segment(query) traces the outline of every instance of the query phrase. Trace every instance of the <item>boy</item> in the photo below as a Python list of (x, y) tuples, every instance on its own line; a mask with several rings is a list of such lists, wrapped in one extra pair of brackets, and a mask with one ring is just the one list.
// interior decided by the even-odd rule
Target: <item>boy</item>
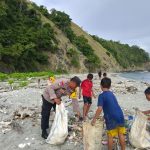
[(83, 120), (85, 121), (87, 116), (92, 103), (92, 94), (95, 99), (95, 97), (92, 87), (93, 89), (93, 82), (92, 84), (93, 74), (88, 74), (87, 79), (86, 79), (81, 83), (81, 87), (79, 95), (79, 99), (81, 96), (81, 89), (82, 91), (83, 99), (84, 103), (83, 110)]
[(100, 114), (103, 108), (105, 122), (106, 124), (108, 139), (108, 149), (111, 150), (113, 149), (113, 137), (118, 136), (119, 136), (120, 146), (121, 144), (121, 150), (125, 150), (125, 137), (124, 135), (126, 131), (125, 132), (124, 122), (124, 118), (123, 113), (120, 107), (114, 94), (109, 90), (111, 86), (111, 79), (110, 79), (106, 77), (101, 80), (101, 88), (103, 92), (103, 93), (100, 94), (98, 100), (98, 108), (94, 117), (92, 121), (92, 125), (94, 125), (96, 121), (96, 118), (99, 117)]
[(77, 116), (79, 121), (82, 121), (82, 117), (81, 117), (79, 105), (77, 95), (77, 89), (75, 89), (75, 93), (74, 91), (70, 96), (70, 98), (72, 101), (73, 111), (77, 114), (74, 116)]
[(107, 73), (103, 73), (103, 78), (106, 78), (107, 77)]
[(41, 122), (42, 136), (45, 140), (48, 136), (48, 134), (46, 130), (49, 128), (49, 120), (51, 108), (56, 106), (57, 103), (59, 105), (61, 102), (61, 97), (64, 96), (71, 95), (78, 86), (80, 86), (81, 81), (78, 77), (74, 76), (70, 81), (66, 79), (61, 79), (54, 81), (56, 82), (52, 84), (47, 86), (42, 96), (43, 104), (42, 103)]
[[(149, 87), (144, 91), (146, 92), (144, 92), (146, 97), (149, 102), (150, 100), (150, 87)], [(150, 115), (150, 110), (146, 110), (148, 111), (144, 111), (142, 112), (146, 115)], [(150, 120), (150, 117), (147, 119)]]
[(47, 84), (50, 85), (56, 81), (55, 77), (51, 76), (49, 76), (48, 79)]
[(98, 73), (99, 79), (101, 79), (102, 73), (100, 70)]

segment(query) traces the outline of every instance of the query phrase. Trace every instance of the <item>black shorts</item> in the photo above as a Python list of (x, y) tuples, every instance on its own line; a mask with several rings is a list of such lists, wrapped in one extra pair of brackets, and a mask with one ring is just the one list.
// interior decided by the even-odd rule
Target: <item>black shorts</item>
[(83, 96), (83, 97), (84, 104), (88, 104), (86, 103), (91, 104), (92, 104), (92, 98), (91, 97)]

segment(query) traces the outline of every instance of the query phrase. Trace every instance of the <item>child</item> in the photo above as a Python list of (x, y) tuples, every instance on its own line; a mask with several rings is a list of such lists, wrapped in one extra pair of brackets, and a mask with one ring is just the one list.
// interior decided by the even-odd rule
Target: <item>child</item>
[(103, 109), (106, 126), (107, 130), (108, 140), (108, 149), (111, 150), (112, 150), (113, 146), (113, 137), (118, 136), (119, 136), (120, 146), (121, 144), (121, 150), (125, 150), (125, 137), (124, 135), (126, 131), (124, 125), (124, 118), (123, 113), (120, 107), (114, 94), (109, 90), (111, 86), (111, 79), (110, 79), (106, 77), (101, 80), (101, 88), (103, 92), (103, 93), (100, 94), (98, 100), (98, 107), (95, 115), (92, 121), (92, 125), (94, 125), (96, 121), (96, 118), (98, 118), (102, 110)]
[(79, 121), (82, 121), (82, 117), (81, 117), (79, 105), (77, 97), (77, 89), (75, 89), (75, 93), (74, 91), (70, 96), (70, 98), (72, 101), (73, 111), (77, 114), (74, 116), (77, 116)]
[(93, 89), (93, 82), (92, 84), (93, 74), (88, 74), (87, 79), (85, 80), (81, 83), (81, 87), (79, 95), (79, 99), (81, 96), (81, 89), (82, 91), (83, 99), (84, 103), (83, 110), (83, 120), (85, 121), (87, 116), (92, 103), (92, 94), (95, 99), (95, 97), (92, 87)]
[(47, 84), (50, 85), (55, 82), (56, 78), (55, 80), (55, 77), (49, 76), (48, 79)]
[[(149, 102), (150, 100), (150, 87), (149, 87), (144, 91), (146, 92), (144, 92), (146, 97)], [(148, 111), (144, 111), (142, 112), (146, 115), (150, 115), (150, 110), (146, 110)], [(147, 119), (150, 120), (150, 117)]]
[(98, 73), (99, 79), (101, 79), (102, 73), (100, 70)]
[(103, 78), (106, 78), (107, 77), (107, 73), (103, 73)]
[(52, 84), (47, 86), (42, 96), (43, 105), (42, 103), (41, 122), (42, 136), (45, 140), (48, 136), (48, 134), (46, 130), (49, 128), (49, 120), (51, 108), (55, 106), (57, 104), (59, 105), (61, 102), (61, 97), (64, 96), (71, 95), (71, 93), (73, 93), (78, 86), (80, 86), (81, 81), (78, 77), (74, 76), (70, 81), (66, 79), (61, 79), (54, 81), (56, 82)]

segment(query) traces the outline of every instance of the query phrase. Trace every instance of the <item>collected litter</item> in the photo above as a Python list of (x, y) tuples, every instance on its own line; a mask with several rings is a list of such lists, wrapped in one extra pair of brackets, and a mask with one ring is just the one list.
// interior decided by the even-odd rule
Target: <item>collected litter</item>
[(89, 122), (84, 122), (83, 125), (83, 138), (84, 150), (98, 150), (102, 149), (102, 143), (99, 141), (102, 141), (103, 125), (103, 121), (101, 120), (97, 120), (96, 124), (93, 126), (91, 125), (91, 121)]
[(147, 149), (145, 148), (150, 148), (150, 135), (148, 131), (145, 129), (147, 129), (147, 125), (148, 121), (147, 120), (147, 116), (145, 116), (142, 112), (138, 111), (136, 113), (135, 119), (131, 128), (130, 134), (129, 137), (130, 142), (134, 147), (138, 148)]
[(65, 141), (68, 135), (68, 112), (65, 108), (64, 104), (62, 102), (60, 105), (56, 105), (56, 112), (53, 124), (52, 123), (52, 127), (49, 135), (47, 139), (46, 140), (47, 143), (55, 145), (63, 144)]

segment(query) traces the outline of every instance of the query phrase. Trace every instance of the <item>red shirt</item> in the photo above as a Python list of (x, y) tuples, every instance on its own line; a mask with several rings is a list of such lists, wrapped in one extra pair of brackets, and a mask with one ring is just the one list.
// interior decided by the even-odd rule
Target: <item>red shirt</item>
[(87, 80), (82, 81), (81, 86), (82, 91), (82, 95), (88, 97), (92, 97), (92, 89), (93, 85), (92, 81), (89, 80), (89, 79), (85, 79)]

